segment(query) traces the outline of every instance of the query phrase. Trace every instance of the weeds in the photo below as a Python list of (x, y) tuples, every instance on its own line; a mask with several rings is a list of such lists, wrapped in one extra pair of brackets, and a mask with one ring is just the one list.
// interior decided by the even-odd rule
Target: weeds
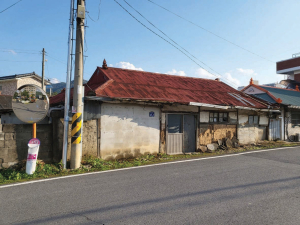
[(13, 167), (9, 168), (0, 169), (0, 185), (3, 184), (15, 182), (19, 182), (36, 179), (41, 179), (45, 178), (90, 172), (95, 171), (103, 171), (107, 170), (131, 167), (170, 161), (179, 160), (190, 158), (201, 157), (206, 157), (210, 156), (235, 153), (253, 150), (272, 148), (281, 147), (289, 147), (298, 145), (297, 143), (293, 143), (281, 142), (263, 142), (258, 145), (251, 145), (245, 146), (235, 149), (230, 149), (225, 151), (221, 150), (210, 153), (197, 153), (177, 155), (169, 155), (162, 153), (156, 155), (150, 154), (144, 155), (138, 158), (129, 159), (125, 159), (106, 161), (102, 159), (90, 156), (83, 157), (82, 164), (81, 168), (75, 170), (63, 169), (63, 165), (61, 161), (60, 163), (47, 164), (41, 161), (38, 161), (35, 173), (31, 175), (26, 174), (25, 170), (25, 166), (26, 162), (24, 161), (17, 165)]

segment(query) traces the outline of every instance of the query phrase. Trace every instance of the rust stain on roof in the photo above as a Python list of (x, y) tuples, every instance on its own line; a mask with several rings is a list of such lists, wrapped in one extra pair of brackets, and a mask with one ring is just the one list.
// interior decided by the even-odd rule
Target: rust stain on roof
[[(187, 104), (190, 102), (195, 102), (219, 105), (234, 106), (245, 106), (255, 108), (267, 108), (267, 106), (249, 97), (243, 93), (222, 82), (216, 80), (178, 76), (124, 69), (108, 67), (106, 70), (98, 66), (96, 70), (86, 85), (85, 92), (92, 91), (99, 97), (106, 97), (122, 99), (161, 101), (167, 102)], [(64, 92), (62, 92), (50, 99), (50, 105), (56, 105), (64, 102)], [(242, 102), (230, 94), (237, 94), (242, 98), (246, 100)]]

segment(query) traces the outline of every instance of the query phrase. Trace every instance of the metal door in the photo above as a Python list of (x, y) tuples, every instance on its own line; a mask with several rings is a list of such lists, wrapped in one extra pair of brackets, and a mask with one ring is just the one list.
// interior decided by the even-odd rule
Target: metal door
[(195, 127), (196, 129), (195, 119), (195, 115), (185, 114), (183, 120), (183, 130), (184, 128), (183, 137), (183, 148), (185, 153), (191, 152), (195, 152), (196, 144), (196, 139), (195, 134), (196, 132)]
[(181, 154), (185, 152), (195, 152), (196, 144), (196, 130), (195, 117), (194, 115), (186, 114), (185, 115), (181, 114), (168, 114), (167, 117), (167, 154)]
[(179, 114), (168, 114), (167, 117), (167, 154), (182, 154), (183, 150), (183, 115)]
[(269, 130), (269, 139), (270, 141), (275, 140), (281, 139), (281, 120), (279, 119), (270, 119)]

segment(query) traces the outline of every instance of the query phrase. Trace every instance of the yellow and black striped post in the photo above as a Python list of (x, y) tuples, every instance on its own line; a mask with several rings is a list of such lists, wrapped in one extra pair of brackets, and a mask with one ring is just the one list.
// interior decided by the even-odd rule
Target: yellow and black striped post
[(81, 142), (82, 134), (81, 136), (82, 128), (82, 113), (74, 113), (72, 117), (72, 124), (71, 139), (71, 143), (74, 144), (80, 144)]

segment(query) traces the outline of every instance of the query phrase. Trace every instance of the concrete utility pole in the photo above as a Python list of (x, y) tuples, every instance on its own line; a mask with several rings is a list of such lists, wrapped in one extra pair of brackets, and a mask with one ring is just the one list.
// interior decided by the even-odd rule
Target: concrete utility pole
[(44, 73), (45, 59), (45, 49), (43, 48), (42, 52), (43, 56), (42, 65), (42, 90), (44, 90)]
[(67, 159), (68, 142), (69, 122), (69, 116), (70, 96), (70, 88), (72, 69), (72, 61), (73, 45), (74, 15), (74, 0), (71, 0), (70, 11), (69, 36), (68, 45), (68, 54), (67, 69), (66, 84), (65, 97), (64, 118), (64, 132), (63, 145), (63, 149), (62, 158), (63, 168), (66, 169)]
[(76, 41), (75, 64), (75, 70), (73, 100), (73, 105), (72, 114), (73, 112), (72, 121), (72, 127), (71, 136), (72, 134), (71, 143), (72, 143), (71, 150), (71, 169), (75, 169), (79, 168), (81, 163), (82, 149), (81, 141), (82, 135), (82, 126), (83, 104), (83, 71), (83, 54), (84, 32), (85, 5), (85, 0), (77, 0), (77, 15), (76, 22), (77, 20), (76, 29)]

